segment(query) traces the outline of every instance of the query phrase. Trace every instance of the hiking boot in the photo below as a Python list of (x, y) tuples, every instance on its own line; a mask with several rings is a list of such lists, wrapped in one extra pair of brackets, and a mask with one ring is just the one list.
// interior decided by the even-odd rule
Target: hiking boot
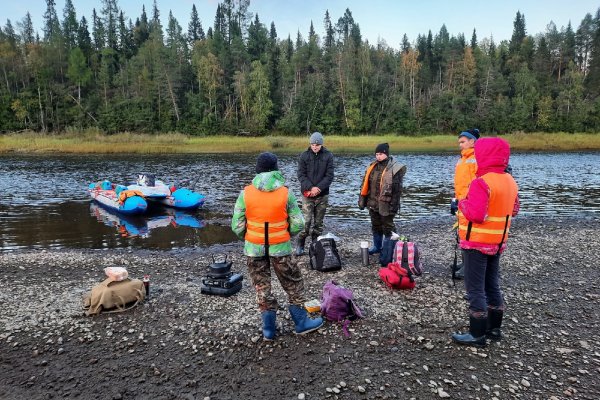
[(289, 310), (290, 314), (295, 325), (295, 334), (303, 334), (319, 329), (323, 324), (323, 319), (320, 317), (312, 319), (308, 317), (307, 311), (303, 307), (296, 305), (290, 305)]
[(306, 238), (304, 238), (298, 237), (297, 239), (295, 253), (293, 253), (297, 256), (301, 256), (305, 254), (304, 248), (305, 246), (305, 242)]
[(487, 318), (477, 318), (473, 316), (470, 316), (470, 327), (468, 333), (461, 333), (457, 332), (452, 335), (452, 339), (455, 343), (472, 346), (482, 347), (486, 347), (486, 338)]
[(488, 309), (488, 314), (486, 332), (486, 337), (493, 341), (498, 341), (502, 339), (503, 335), (501, 329), (502, 322), (503, 316), (503, 310), (492, 309)]
[(373, 246), (369, 248), (368, 252), (370, 256), (371, 255), (377, 254), (381, 252), (383, 243), (383, 234), (375, 233), (373, 233)]
[(274, 340), (276, 332), (276, 310), (267, 310), (262, 312), (263, 330), (263, 336), (264, 340), (270, 341)]

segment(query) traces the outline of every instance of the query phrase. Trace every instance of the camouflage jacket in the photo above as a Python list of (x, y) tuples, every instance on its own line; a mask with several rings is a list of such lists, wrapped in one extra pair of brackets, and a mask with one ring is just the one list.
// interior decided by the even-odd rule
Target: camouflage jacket
[[(285, 179), (279, 170), (257, 174), (252, 181), (253, 186), (262, 191), (273, 191), (285, 185)], [(290, 189), (288, 192), (287, 211), (290, 235), (295, 235), (304, 229), (304, 218), (298, 206), (296, 198)], [(242, 190), (237, 199), (231, 224), (232, 231), (240, 238), (243, 239), (246, 232), (246, 206), (244, 196), (244, 191)], [(292, 245), (290, 241), (277, 244), (273, 244), (269, 246), (269, 255), (276, 257), (291, 255), (292, 251)], [(264, 245), (255, 244), (246, 240), (244, 247), (244, 254), (253, 257), (260, 257), (265, 255), (265, 250)]]

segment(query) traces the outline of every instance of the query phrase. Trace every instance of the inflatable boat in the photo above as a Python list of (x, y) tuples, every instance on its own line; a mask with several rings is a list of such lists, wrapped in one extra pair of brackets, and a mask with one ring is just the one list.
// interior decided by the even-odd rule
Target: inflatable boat
[(185, 187), (177, 187), (177, 185), (168, 185), (162, 181), (155, 179), (153, 175), (145, 174), (137, 176), (136, 184), (128, 186), (128, 189), (140, 191), (146, 199), (168, 206), (180, 209), (194, 209), (202, 206), (205, 200), (205, 196), (189, 189)]
[(93, 200), (107, 208), (121, 213), (131, 215), (144, 213), (147, 208), (147, 204), (141, 192), (129, 189), (125, 186), (112, 184), (109, 180), (89, 184), (88, 192)]

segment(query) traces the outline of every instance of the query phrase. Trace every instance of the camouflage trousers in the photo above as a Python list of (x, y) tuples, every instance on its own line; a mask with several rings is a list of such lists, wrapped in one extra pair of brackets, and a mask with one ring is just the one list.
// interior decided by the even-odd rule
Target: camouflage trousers
[(328, 199), (329, 195), (323, 195), (325, 196), (311, 197), (309, 198), (302, 196), (302, 210), (305, 221), (305, 227), (303, 231), (298, 234), (298, 240), (305, 240), (311, 233), (311, 225), (312, 227), (312, 239), (314, 240), (323, 233), (324, 228), (323, 223), (328, 203)]
[(300, 268), (290, 255), (281, 257), (270, 257), (270, 266), (266, 257), (247, 257), (247, 267), (252, 283), (255, 288), (258, 305), (261, 311), (270, 310), (277, 310), (278, 306), (277, 301), (272, 292), (271, 277), (271, 269), (274, 271), (282, 287), (288, 296), (288, 301), (290, 305), (298, 305), (302, 306), (306, 300), (304, 296), (304, 283)]

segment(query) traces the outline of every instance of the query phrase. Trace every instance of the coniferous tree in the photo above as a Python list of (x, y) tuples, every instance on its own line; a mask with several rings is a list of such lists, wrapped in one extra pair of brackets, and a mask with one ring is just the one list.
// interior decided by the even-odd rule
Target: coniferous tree
[(77, 21), (76, 12), (72, 2), (72, 0), (65, 0), (65, 6), (63, 12), (63, 33), (66, 44), (68, 48), (72, 48), (77, 46), (77, 35), (79, 27)]
[(29, 12), (27, 12), (21, 23), (21, 39), (25, 45), (32, 44), (35, 40), (33, 22), (32, 24), (31, 16)]
[(60, 33), (60, 26), (56, 12), (55, 7), (55, 0), (46, 0), (47, 8), (44, 14), (44, 40), (47, 42), (54, 41)]
[(105, 46), (105, 29), (103, 23), (96, 13), (95, 9), (93, 9), (92, 16), (92, 34), (94, 49), (98, 52), (102, 50)]
[(202, 26), (202, 24), (198, 16), (197, 10), (195, 4), (193, 4), (190, 19), (188, 26), (188, 31), (187, 36), (189, 44), (190, 49), (192, 49), (195, 42), (199, 40), (205, 40), (205, 35)]
[(145, 9), (145, 5), (142, 8), (142, 13), (139, 19), (136, 19), (135, 27), (134, 29), (133, 36), (134, 44), (136, 48), (140, 48), (145, 41), (149, 39), (149, 25), (147, 15)]
[(87, 22), (85, 16), (82, 17), (78, 25), (77, 38), (77, 45), (82, 51), (86, 59), (89, 59), (92, 49), (92, 42), (91, 40)]
[(512, 36), (510, 40), (509, 51), (509, 55), (514, 55), (520, 51), (521, 45), (526, 36), (526, 29), (525, 16), (518, 11), (517, 12), (513, 25), (513, 31)]

